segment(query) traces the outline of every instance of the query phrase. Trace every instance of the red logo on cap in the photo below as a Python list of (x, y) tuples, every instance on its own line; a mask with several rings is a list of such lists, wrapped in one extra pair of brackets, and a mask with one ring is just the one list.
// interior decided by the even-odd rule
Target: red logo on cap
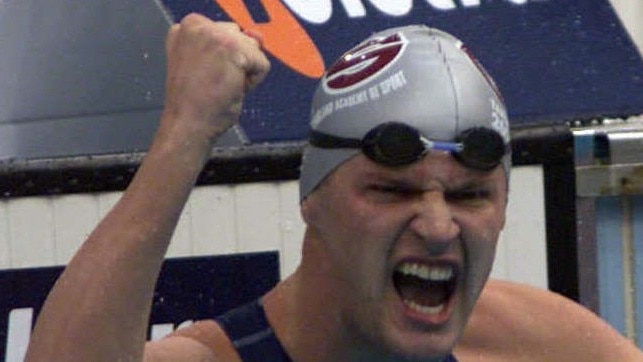
[(345, 90), (367, 80), (377, 74), (395, 61), (402, 51), (406, 42), (399, 34), (394, 34), (385, 38), (373, 39), (363, 43), (352, 49), (346, 53), (335, 63), (328, 69), (325, 82), (326, 87), (330, 90)]

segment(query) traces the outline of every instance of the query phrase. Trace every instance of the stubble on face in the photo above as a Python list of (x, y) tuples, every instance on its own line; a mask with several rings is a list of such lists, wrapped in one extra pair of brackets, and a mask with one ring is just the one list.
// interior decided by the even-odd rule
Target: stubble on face
[[(355, 342), (378, 347), (385, 346), (381, 353), (388, 351), (401, 355), (418, 356), (432, 353), (431, 348), (420, 351), (421, 345), (436, 344), (436, 350), (449, 349), (459, 336), (490, 271), (498, 235), (504, 224), (504, 210), (506, 198), (505, 180), (500, 169), (484, 175), (465, 170), (450, 157), (433, 157), (402, 170), (391, 170), (374, 164), (361, 156), (348, 161), (326, 179), (302, 204), (303, 215), (314, 237), (317, 261), (326, 271), (329, 291), (337, 300), (336, 307), (347, 333), (351, 335)], [(410, 255), (420, 260), (430, 260), (433, 256), (427, 255), (427, 246), (436, 240), (423, 239), (408, 227), (418, 214), (418, 200), (428, 193), (440, 195), (446, 200), (460, 231), (451, 241), (454, 245), (448, 250), (460, 260), (461, 269), (456, 294), (457, 303), (450, 321), (448, 338), (439, 338), (440, 328), (423, 336), (417, 329), (409, 328), (409, 321), (392, 280), (392, 275), (399, 259)], [(468, 200), (467, 192), (483, 192), (485, 197)]]

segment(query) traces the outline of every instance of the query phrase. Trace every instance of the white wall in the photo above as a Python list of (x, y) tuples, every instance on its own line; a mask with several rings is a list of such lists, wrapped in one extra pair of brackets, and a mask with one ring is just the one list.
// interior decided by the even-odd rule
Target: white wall
[[(271, 250), (280, 250), (282, 276), (290, 274), (299, 263), (301, 242), (304, 226), (299, 215), (297, 182), (290, 181), (278, 183), (267, 183), (198, 187), (192, 194), (181, 218), (167, 257), (212, 255)], [(119, 198), (121, 193), (103, 193), (75, 195), (17, 198), (0, 201), (0, 269), (46, 266), (66, 264), (80, 244), (99, 220)], [(508, 224), (499, 247), (497, 262), (493, 272), (494, 277), (514, 279), (545, 287), (547, 283), (546, 273), (543, 188), (541, 167), (521, 167), (513, 169), (511, 189), (521, 196), (510, 198)]]
[(609, 0), (617, 13), (623, 24), (629, 32), (633, 40), (642, 54), (643, 52), (643, 0)]

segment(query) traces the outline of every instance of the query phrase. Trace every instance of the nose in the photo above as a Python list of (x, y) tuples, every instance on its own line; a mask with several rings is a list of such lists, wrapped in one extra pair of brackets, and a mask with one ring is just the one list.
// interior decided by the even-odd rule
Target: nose
[(443, 193), (438, 191), (433, 191), (427, 193), (420, 198), (417, 203), (414, 217), (411, 221), (409, 226), (413, 233), (424, 242), (425, 245), (432, 254), (441, 254), (446, 252), (454, 240), (459, 236), (460, 228), (454, 217), (452, 209), (445, 198)]

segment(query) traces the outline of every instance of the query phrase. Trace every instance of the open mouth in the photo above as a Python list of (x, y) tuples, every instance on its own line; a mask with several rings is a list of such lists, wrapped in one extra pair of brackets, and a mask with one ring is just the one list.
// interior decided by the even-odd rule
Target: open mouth
[(439, 265), (433, 265), (409, 262), (399, 264), (393, 274), (393, 282), (396, 289), (401, 298), (407, 306), (413, 310), (423, 314), (436, 315), (441, 313), (447, 305), (456, 288), (457, 282), (456, 273), (453, 266), (441, 264)]

